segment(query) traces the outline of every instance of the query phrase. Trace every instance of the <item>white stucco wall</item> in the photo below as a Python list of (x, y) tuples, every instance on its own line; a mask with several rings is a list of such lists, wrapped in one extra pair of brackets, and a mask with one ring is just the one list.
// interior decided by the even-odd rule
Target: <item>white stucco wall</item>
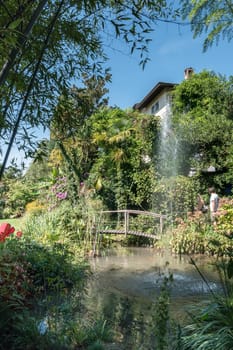
[(159, 105), (159, 109), (153, 114), (159, 116), (162, 118), (166, 115), (167, 115), (171, 112), (171, 108), (170, 101), (171, 101), (169, 92), (168, 91), (164, 91), (148, 104), (148, 106), (142, 110), (143, 113), (148, 114), (152, 114), (152, 106), (156, 104), (158, 101)]

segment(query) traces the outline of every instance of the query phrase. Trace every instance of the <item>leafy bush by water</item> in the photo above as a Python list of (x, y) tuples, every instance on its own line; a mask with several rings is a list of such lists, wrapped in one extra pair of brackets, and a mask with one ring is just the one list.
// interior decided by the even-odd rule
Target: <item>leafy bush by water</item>
[(232, 241), (227, 236), (223, 234), (218, 231), (218, 226), (212, 226), (205, 215), (199, 213), (198, 215), (189, 216), (186, 221), (180, 220), (178, 224), (172, 231), (172, 236), (170, 241), (170, 245), (173, 252), (180, 254), (199, 254), (216, 255), (220, 256), (228, 254), (229, 251), (232, 251), (233, 247)]

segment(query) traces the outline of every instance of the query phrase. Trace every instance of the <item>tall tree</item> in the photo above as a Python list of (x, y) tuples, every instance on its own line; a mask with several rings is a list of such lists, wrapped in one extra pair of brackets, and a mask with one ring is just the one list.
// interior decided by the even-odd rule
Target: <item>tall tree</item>
[[(72, 183), (73, 192), (75, 193), (74, 200), (77, 200), (77, 194), (79, 194), (80, 184), (89, 170), (93, 161), (93, 154), (95, 154), (95, 147), (90, 141), (90, 128), (86, 126), (88, 118), (98, 109), (106, 105), (108, 101), (105, 95), (108, 91), (104, 85), (109, 81), (110, 77), (107, 69), (105, 77), (83, 76), (84, 85), (80, 89), (74, 86), (66, 91), (60, 96), (57, 107), (54, 113), (51, 124), (51, 140), (54, 144), (54, 148), (51, 155), (50, 162), (54, 164), (59, 171), (65, 171), (67, 177)], [(58, 152), (61, 156), (61, 161), (57, 164), (57, 157), (53, 158)]]
[(220, 175), (215, 178), (219, 185), (222, 186), (228, 182), (233, 182), (232, 172), (233, 166), (233, 155), (232, 151), (233, 135), (233, 110), (232, 106), (233, 94), (232, 76), (228, 81), (225, 77), (218, 76), (212, 72), (204, 71), (198, 74), (193, 74), (191, 78), (184, 81), (175, 88), (173, 103), (173, 122), (180, 144), (180, 152), (183, 152), (183, 166), (186, 170), (186, 174), (192, 165), (198, 170), (202, 170), (207, 169), (210, 165), (214, 166)]
[(89, 171), (89, 176), (87, 181), (89, 188), (95, 188), (107, 207), (113, 209), (122, 209), (127, 207), (134, 208), (142, 208), (146, 209), (150, 208), (152, 191), (155, 179), (155, 173), (153, 161), (155, 140), (157, 135), (158, 123), (157, 118), (150, 115), (144, 115), (131, 111), (124, 111), (117, 108), (113, 109), (103, 109), (92, 115), (88, 121), (91, 129), (91, 141), (96, 147), (96, 152), (93, 164)]
[[(97, 1), (85, 0), (81, 1), (65, 0), (35, 1), (33, 3), (28, 0), (8, 0), (0, 3), (0, 9), (3, 16), (0, 20), (0, 50), (5, 52), (0, 60), (0, 65), (3, 69), (6, 59), (14, 52), (13, 59), (8, 67), (7, 72), (3, 79), (4, 83), (0, 88), (0, 114), (1, 136), (3, 142), (9, 139), (9, 135), (17, 120), (17, 114), (22, 114), (18, 131), (18, 139), (19, 147), (25, 148), (31, 140), (31, 128), (41, 126), (48, 127), (53, 112), (56, 107), (58, 98), (64, 89), (70, 87), (74, 79), (81, 79), (82, 74), (92, 71), (97, 76), (101, 76), (105, 67), (106, 56), (104, 50), (105, 44), (109, 45), (110, 39), (114, 37), (123, 39), (128, 45), (132, 52), (139, 52), (140, 65), (144, 65), (148, 59), (147, 45), (150, 40), (150, 34), (158, 17), (167, 16), (166, 1), (136, 0), (129, 6), (127, 1), (115, 1), (103, 0)], [(60, 12), (53, 26), (54, 14)], [(28, 88), (33, 77), (33, 88)], [(27, 103), (23, 100), (27, 93)], [(53, 27), (48, 36), (51, 26)], [(44, 46), (46, 41), (46, 50)]]
[(53, 116), (50, 127), (51, 133), (51, 138), (56, 144), (62, 153), (63, 156), (78, 178), (81, 179), (83, 173), (88, 171), (88, 165), (91, 161), (90, 153), (93, 147), (90, 143), (89, 137), (90, 139), (89, 130), (86, 124), (87, 120), (97, 109), (107, 105), (108, 100), (106, 94), (108, 91), (105, 86), (106, 82), (111, 78), (107, 70), (105, 77), (98, 77), (93, 76), (89, 77), (85, 75), (83, 78), (84, 85), (80, 89), (74, 86), (66, 91), (64, 90), (62, 95), (59, 98), (58, 104)]

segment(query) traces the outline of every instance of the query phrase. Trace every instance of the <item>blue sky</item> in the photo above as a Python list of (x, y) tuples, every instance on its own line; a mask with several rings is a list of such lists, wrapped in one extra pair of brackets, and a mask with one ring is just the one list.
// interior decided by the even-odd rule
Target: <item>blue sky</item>
[(179, 26), (175, 24), (159, 23), (152, 37), (152, 42), (150, 46), (150, 62), (145, 66), (144, 72), (139, 65), (139, 61), (135, 56), (131, 56), (127, 53), (127, 49), (122, 49), (125, 53), (119, 52), (119, 44), (116, 51), (109, 49), (110, 58), (109, 63), (112, 74), (112, 83), (109, 87), (109, 104), (118, 106), (123, 109), (131, 107), (142, 99), (159, 81), (176, 83), (180, 83), (184, 77), (184, 69), (188, 67), (193, 67), (196, 73), (200, 72), (205, 69), (212, 70), (216, 73), (228, 77), (233, 74), (233, 62), (232, 58), (233, 54), (233, 41), (231, 42), (220, 40), (218, 46), (214, 45), (207, 52), (203, 53), (202, 47), (203, 37), (194, 39), (189, 26)]

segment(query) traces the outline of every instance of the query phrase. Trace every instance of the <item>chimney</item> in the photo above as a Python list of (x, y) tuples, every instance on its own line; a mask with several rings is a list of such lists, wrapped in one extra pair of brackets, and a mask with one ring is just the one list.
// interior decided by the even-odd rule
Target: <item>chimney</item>
[(191, 67), (187, 68), (184, 70), (184, 79), (186, 80), (190, 78), (194, 72), (193, 68)]

